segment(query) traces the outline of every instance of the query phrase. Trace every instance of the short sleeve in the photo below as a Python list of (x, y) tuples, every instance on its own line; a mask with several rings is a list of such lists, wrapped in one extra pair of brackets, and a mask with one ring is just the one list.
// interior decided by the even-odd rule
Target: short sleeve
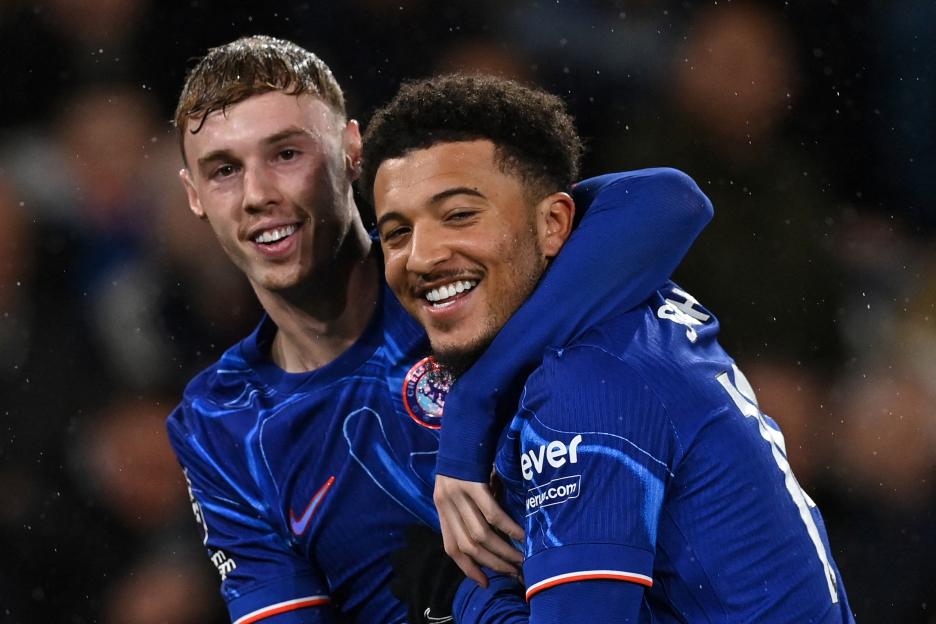
[(522, 500), (513, 501), (514, 508), (521, 508), (527, 537), (524, 570), (528, 599), (553, 586), (584, 580), (618, 580), (651, 587), (657, 529), (666, 488), (670, 482), (675, 440), (664, 406), (643, 379), (622, 360), (596, 347), (581, 346), (551, 351), (527, 383), (515, 426), (522, 487), (512, 489), (522, 493)]
[(170, 440), (184, 471), (195, 516), (209, 557), (222, 578), (221, 593), (227, 604), (232, 622), (239, 624), (259, 622), (274, 624), (324, 623), (333, 622), (331, 599), (324, 577), (312, 563), (296, 553), (266, 518), (256, 484), (249, 476), (249, 470), (230, 460), (233, 451), (225, 457), (224, 435), (210, 436), (203, 430), (194, 430), (188, 425), (193, 415), (183, 404), (170, 417), (167, 426)]

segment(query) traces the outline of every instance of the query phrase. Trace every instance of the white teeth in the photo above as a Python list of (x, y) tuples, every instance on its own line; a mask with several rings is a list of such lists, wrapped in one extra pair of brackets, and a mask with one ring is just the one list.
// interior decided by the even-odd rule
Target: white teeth
[(477, 281), (472, 280), (470, 281), (459, 281), (438, 287), (429, 291), (424, 295), (427, 300), (435, 305), (441, 305), (446, 300), (458, 294), (469, 290), (477, 285)]
[(293, 224), (264, 231), (253, 239), (258, 243), (267, 244), (279, 241), (291, 235), (298, 229), (297, 225)]

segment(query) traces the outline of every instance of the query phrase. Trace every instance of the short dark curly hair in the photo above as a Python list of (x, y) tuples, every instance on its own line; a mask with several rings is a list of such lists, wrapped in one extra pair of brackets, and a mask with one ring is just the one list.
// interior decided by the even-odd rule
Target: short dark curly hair
[(539, 198), (553, 192), (567, 191), (578, 177), (583, 145), (562, 99), (540, 89), (528, 87), (507, 79), (484, 75), (449, 74), (405, 83), (389, 103), (375, 112), (363, 138), (363, 167), (360, 190), (373, 205), (373, 183), (380, 164), (386, 160), (403, 156), (411, 151), (428, 148), (439, 143), (487, 139), (494, 143), (500, 166), (520, 176), (532, 198)]

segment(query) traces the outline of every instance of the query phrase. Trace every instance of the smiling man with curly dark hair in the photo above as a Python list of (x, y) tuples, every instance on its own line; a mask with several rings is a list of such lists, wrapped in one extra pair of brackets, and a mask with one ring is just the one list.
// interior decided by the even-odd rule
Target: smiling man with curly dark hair
[[(499, 431), (489, 413), (452, 412), (446, 399), (435, 499), (442, 523), (446, 550), (456, 559), (462, 555), (459, 533), (479, 532), (441, 488), (469, 462), (486, 482), (492, 467), (503, 486), (503, 505), (525, 532), (523, 574), (532, 623), (735, 622), (854, 622), (820, 514), (791, 472), (781, 431), (759, 408), (750, 383), (717, 341), (720, 324), (696, 299), (670, 281), (629, 312), (609, 307), (598, 321), (581, 323), (570, 339), (545, 350), (539, 366), (517, 384), (511, 419)], [(365, 136), (366, 183), (374, 198), (387, 282), (405, 308), (426, 330), (436, 358), (458, 376), (453, 390), (496, 351), (500, 330), (511, 322), (570, 237), (576, 202), (564, 191), (575, 171), (581, 147), (557, 98), (504, 80), (455, 75), (407, 84), (375, 117)], [(658, 169), (623, 173), (615, 183), (620, 197), (661, 206), (693, 194), (694, 184), (678, 171)], [(552, 291), (556, 305), (577, 299), (591, 287), (585, 278), (565, 291)], [(394, 587), (418, 613), (423, 597), (406, 590), (432, 581), (431, 568), (424, 583), (399, 584)], [(438, 552), (415, 540), (407, 549), (411, 559)], [(478, 455), (477, 448), (497, 442), (493, 461)], [(654, 193), (641, 195), (646, 180), (653, 180)], [(472, 427), (481, 420), (481, 446)], [(456, 593), (456, 621), (464, 597)], [(526, 319), (531, 332), (540, 319)]]

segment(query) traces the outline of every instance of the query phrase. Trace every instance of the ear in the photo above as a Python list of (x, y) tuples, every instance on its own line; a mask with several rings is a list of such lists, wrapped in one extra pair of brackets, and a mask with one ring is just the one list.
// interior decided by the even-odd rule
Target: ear
[(199, 219), (206, 220), (207, 218), (202, 206), (190, 172), (186, 167), (179, 171), (179, 176), (186, 193), (190, 209)]
[(551, 258), (557, 255), (570, 235), (575, 212), (575, 202), (568, 193), (561, 192), (550, 195), (542, 200), (538, 206), (538, 212), (540, 216), (540, 243), (546, 257)]
[(343, 146), (346, 166), (350, 180), (355, 180), (361, 175), (362, 142), (359, 125), (356, 120), (350, 119), (347, 123), (343, 132)]

